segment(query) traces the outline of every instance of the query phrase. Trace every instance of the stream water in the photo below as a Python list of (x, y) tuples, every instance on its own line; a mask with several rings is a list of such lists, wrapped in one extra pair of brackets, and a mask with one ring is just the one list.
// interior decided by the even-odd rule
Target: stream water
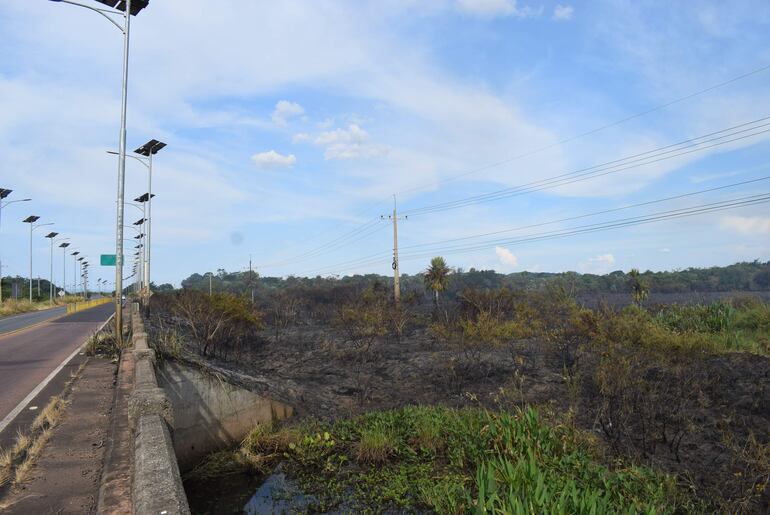
[[(280, 465), (268, 476), (257, 477), (246, 474), (235, 474), (207, 480), (203, 482), (189, 482), (184, 484), (192, 514), (196, 515), (230, 513), (241, 513), (249, 515), (306, 513), (317, 500), (311, 495), (304, 494), (295, 482), (285, 476)], [(339, 510), (325, 512), (330, 515), (351, 513), (342, 506)]]

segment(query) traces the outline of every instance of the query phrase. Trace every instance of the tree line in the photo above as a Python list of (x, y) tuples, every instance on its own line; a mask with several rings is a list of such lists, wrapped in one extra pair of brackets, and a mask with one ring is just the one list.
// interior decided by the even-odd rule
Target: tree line
[[(770, 261), (764, 262), (756, 260), (752, 262), (740, 262), (727, 266), (654, 272), (650, 271), (639, 272), (618, 270), (602, 275), (572, 272), (551, 273), (547, 272), (520, 272), (504, 274), (492, 270), (462, 269), (453, 269), (444, 263), (446, 270), (441, 272), (449, 279), (441, 283), (442, 296), (452, 299), (465, 289), (497, 289), (505, 287), (515, 290), (540, 291), (556, 286), (569, 290), (574, 295), (586, 294), (633, 293), (633, 285), (640, 281), (644, 283), (650, 293), (669, 293), (755, 291), (770, 291)], [(229, 272), (220, 268), (215, 275), (193, 273), (181, 283), (183, 288), (208, 291), (210, 286), (213, 291), (246, 294), (253, 288), (259, 297), (281, 290), (303, 288), (326, 290), (355, 287), (367, 288), (373, 285), (392, 286), (392, 277), (375, 274), (355, 275), (339, 277), (261, 277), (249, 272)], [(423, 294), (426, 290), (426, 272), (430, 271), (435, 263), (424, 272), (412, 275), (406, 274), (401, 276), (402, 291)], [(432, 280), (429, 272), (428, 281)]]

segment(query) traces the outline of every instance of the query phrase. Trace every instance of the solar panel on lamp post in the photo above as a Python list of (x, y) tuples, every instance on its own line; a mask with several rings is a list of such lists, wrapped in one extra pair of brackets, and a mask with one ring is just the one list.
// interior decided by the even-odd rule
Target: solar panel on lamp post
[[(122, 292), (123, 236), (124, 195), (125, 179), (127, 99), (128, 83), (130, 31), (130, 20), (149, 4), (149, 0), (96, 0), (102, 4), (118, 10), (114, 11), (92, 7), (88, 5), (70, 0), (51, 0), (51, 1), (79, 6), (96, 12), (108, 20), (122, 32), (124, 40), (120, 127), (117, 200), (116, 235), (116, 261), (115, 282), (116, 291)], [(122, 319), (122, 293), (120, 297), (116, 295), (115, 310), (115, 329), (116, 342), (119, 347), (123, 344)], [(116, 22), (110, 15), (120, 15), (122, 10), (123, 26)]]
[(152, 139), (134, 152), (147, 157), (149, 162), (148, 171), (148, 183), (147, 216), (148, 220), (147, 225), (147, 239), (146, 237), (147, 246), (145, 254), (146, 262), (146, 272), (145, 283), (147, 299), (148, 301), (151, 294), (150, 288), (151, 280), (151, 254), (152, 232), (152, 196), (152, 167), (153, 155), (165, 147), (165, 143)]
[[(133, 224), (138, 226), (141, 222), (147, 228), (146, 232), (149, 236), (151, 222), (149, 218), (149, 214), (145, 208), (145, 206), (150, 206), (151, 200), (155, 195), (148, 192), (134, 199), (135, 202), (140, 203), (143, 207), (145, 214), (142, 219), (141, 219)], [(142, 263), (142, 277), (143, 291), (146, 295), (145, 300), (145, 307), (149, 299), (149, 262), (149, 247), (147, 246), (143, 252)], [(149, 242), (149, 237), (147, 239)]]
[[(27, 202), (32, 200), (28, 198), (3, 202), (3, 199), (7, 198), (11, 194), (13, 190), (8, 189), (4, 188), (0, 188), (0, 228), (1, 226), (2, 216), (2, 212), (3, 208), (11, 204), (21, 202)], [(0, 247), (0, 303), (1, 305), (3, 300), (2, 295), (2, 272), (3, 268), (2, 261), (2, 247)]]
[(54, 238), (60, 233), (56, 232), (51, 232), (44, 237), (50, 239), (50, 266), (49, 289), (49, 301), (52, 305), (54, 298), (53, 295), (53, 254)]
[[(149, 287), (151, 280), (150, 274), (151, 266), (151, 262), (152, 202), (152, 182), (153, 156), (168, 145), (156, 139), (152, 139), (134, 151), (138, 156), (127, 155), (143, 164), (148, 169), (148, 187), (147, 212), (146, 216), (147, 220), (147, 248), (144, 259), (146, 263), (144, 267), (145, 271), (145, 280), (146, 293), (149, 297), (151, 293)], [(115, 151), (107, 151), (111, 154), (115, 154)]]
[(29, 268), (29, 298), (30, 304), (32, 301), (32, 289), (33, 285), (32, 270), (32, 238), (34, 230), (40, 227), (54, 225), (54, 223), (36, 224), (35, 223), (40, 217), (35, 215), (31, 215), (21, 221), (24, 223), (29, 223), (30, 227)]

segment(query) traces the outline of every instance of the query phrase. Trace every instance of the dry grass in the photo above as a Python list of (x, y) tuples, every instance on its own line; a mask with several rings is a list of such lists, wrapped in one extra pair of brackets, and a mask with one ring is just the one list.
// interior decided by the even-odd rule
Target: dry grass
[(13, 464), (14, 458), (12, 450), (8, 450), (2, 449), (0, 452), (0, 469), (6, 468), (10, 468)]
[(17, 434), (12, 452), (14, 460), (25, 454), (32, 442), (32, 438), (28, 434), (24, 434), (19, 430)]
[(65, 406), (64, 400), (58, 396), (54, 396), (47, 406), (39, 413), (33, 422), (32, 429), (35, 432), (54, 427), (60, 422)]
[[(33, 467), (41, 455), (43, 450), (53, 434), (54, 429), (61, 421), (67, 403), (62, 396), (54, 396), (40, 413), (36, 417), (31, 426), (31, 431), (28, 435), (18, 430), (14, 446), (10, 449), (0, 451), (0, 487), (12, 481), (14, 486), (22, 484), (30, 480)], [(65, 386), (63, 395), (69, 392), (71, 384), (79, 374), (83, 367), (80, 368)], [(4, 508), (0, 504), (0, 512)]]
[(10, 468), (6, 468), (2, 467), (4, 468), (0, 468), (0, 487), (4, 486), (5, 485), (10, 481), (11, 477), (11, 470)]
[(53, 427), (47, 427), (41, 431), (29, 446), (24, 460), (16, 467), (14, 474), (14, 484), (19, 485), (24, 483), (30, 479), (30, 473), (35, 464), (53, 433)]

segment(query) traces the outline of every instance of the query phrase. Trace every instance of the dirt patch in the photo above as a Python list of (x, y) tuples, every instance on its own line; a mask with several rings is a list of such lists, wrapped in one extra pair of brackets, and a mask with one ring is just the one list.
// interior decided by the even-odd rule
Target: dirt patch
[(95, 513), (106, 439), (108, 434), (116, 366), (110, 359), (92, 358), (73, 385), (68, 406), (61, 421), (31, 472), (29, 481), (15, 489), (4, 502), (8, 506), (7, 513), (29, 514), (64, 513)]

